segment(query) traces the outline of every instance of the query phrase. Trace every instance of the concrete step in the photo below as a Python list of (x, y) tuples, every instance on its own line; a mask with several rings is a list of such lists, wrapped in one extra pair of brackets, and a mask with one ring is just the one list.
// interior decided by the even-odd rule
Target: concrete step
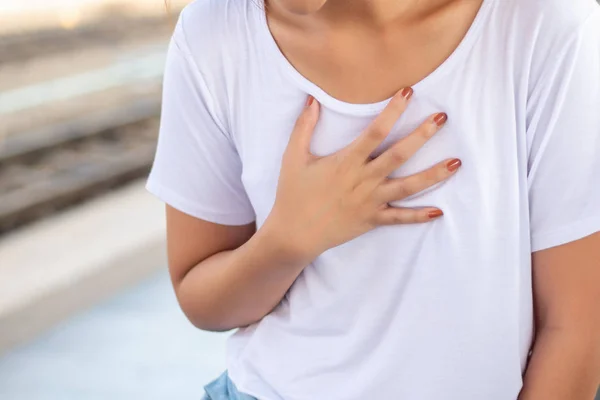
[(165, 229), (163, 205), (144, 190), (144, 181), (136, 181), (130, 185), (87, 203), (0, 238), (0, 353), (17, 345), (28, 341), (65, 318), (87, 308), (146, 277), (155, 271), (166, 266)]

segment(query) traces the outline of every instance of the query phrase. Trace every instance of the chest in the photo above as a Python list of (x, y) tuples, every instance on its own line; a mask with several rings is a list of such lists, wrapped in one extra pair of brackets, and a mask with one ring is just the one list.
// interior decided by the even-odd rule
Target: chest
[[(406, 176), (424, 170), (443, 160), (456, 157), (462, 159), (463, 167), (459, 173), (446, 183), (411, 199), (406, 200), (399, 206), (431, 206), (446, 207), (473, 203), (482, 208), (500, 207), (503, 202), (509, 203), (520, 196), (522, 181), (526, 174), (525, 140), (521, 125), (509, 96), (499, 96), (499, 91), (505, 90), (492, 80), (483, 92), (481, 85), (457, 85), (451, 81), (441, 90), (416, 92), (407, 111), (397, 122), (387, 138), (377, 150), (374, 156), (384, 151), (394, 143), (409, 134), (431, 114), (441, 111), (448, 112), (449, 120), (445, 127), (437, 134), (407, 162), (393, 173), (392, 177)], [(243, 183), (257, 214), (259, 224), (265, 219), (274, 203), (282, 158), (296, 119), (303, 106), (306, 94), (300, 91), (280, 89), (279, 100), (270, 98), (277, 92), (269, 92), (269, 98), (254, 104), (255, 108), (240, 125), (237, 133), (237, 144), (243, 167)], [(342, 112), (322, 104), (320, 118), (312, 137), (311, 148), (313, 153), (320, 156), (333, 154), (351, 143), (377, 115), (377, 110), (367, 115), (363, 112)]]

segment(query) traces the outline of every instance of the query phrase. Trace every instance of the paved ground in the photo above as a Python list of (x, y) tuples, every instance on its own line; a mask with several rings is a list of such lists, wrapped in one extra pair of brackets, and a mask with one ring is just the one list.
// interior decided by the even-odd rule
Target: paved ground
[(131, 400), (200, 399), (202, 392), (202, 386), (224, 370), (225, 335), (201, 332), (192, 327), (179, 310), (171, 290), (167, 275), (163, 272), (128, 292), (66, 322), (33, 343), (10, 353), (0, 360), (0, 400)]
[(0, 360), (0, 400), (131, 400), (200, 399), (203, 384), (215, 377), (224, 369), (225, 334), (211, 334), (193, 329), (178, 309), (165, 271), (132, 290), (66, 322), (32, 344), (16, 350)]

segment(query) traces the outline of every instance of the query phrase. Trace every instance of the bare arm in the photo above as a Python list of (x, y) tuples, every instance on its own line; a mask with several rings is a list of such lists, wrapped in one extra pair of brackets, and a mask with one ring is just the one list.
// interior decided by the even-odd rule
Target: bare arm
[(214, 224), (191, 217), (167, 206), (168, 253), (171, 276), (180, 305), (192, 323), (202, 329), (220, 331), (250, 324), (258, 320), (276, 306), (295, 279), (310, 260), (304, 260), (277, 246), (277, 237), (270, 234), (266, 227), (256, 234), (254, 224), (243, 226), (229, 226)]
[(537, 331), (532, 355), (525, 378), (525, 385), (518, 400), (593, 400), (600, 383), (600, 232), (575, 242), (538, 252), (533, 254), (534, 298)]
[(421, 173), (403, 178), (388, 179), (389, 174), (411, 156), (444, 125), (446, 115), (432, 116), (417, 130), (394, 145), (373, 161), (369, 157), (385, 138), (405, 108), (412, 93), (404, 91), (396, 96), (365, 132), (346, 148), (330, 156), (316, 157), (310, 153), (311, 135), (320, 113), (317, 102), (307, 105), (297, 123), (283, 158), (275, 204), (268, 218), (256, 233), (253, 225), (238, 227), (223, 226), (196, 219), (171, 208), (167, 208), (169, 261), (172, 280), (182, 309), (195, 325), (205, 330), (228, 330), (256, 322), (273, 310), (302, 271), (314, 258), (328, 249), (344, 243), (380, 225), (427, 222), (439, 217), (442, 211), (435, 208), (406, 209), (390, 207), (387, 203), (415, 194), (451, 176), (461, 163), (457, 160), (447, 160)]

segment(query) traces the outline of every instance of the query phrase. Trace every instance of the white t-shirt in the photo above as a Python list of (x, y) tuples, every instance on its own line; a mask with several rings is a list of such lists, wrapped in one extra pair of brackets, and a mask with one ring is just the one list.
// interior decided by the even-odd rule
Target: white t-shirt
[[(398, 204), (405, 206), (437, 206), (444, 210), (444, 218), (426, 224), (382, 227), (322, 254), (302, 273), (278, 307), (257, 324), (237, 331), (229, 341), (228, 372), (239, 390), (265, 400), (346, 400), (369, 399), (442, 400), (516, 400), (533, 335), (531, 252), (577, 240), (600, 230), (600, 10), (594, 0), (485, 0), (473, 26), (452, 56), (433, 73), (414, 86), (415, 95), (408, 109), (391, 133), (385, 147), (407, 134), (433, 112), (444, 111), (450, 115), (448, 125), (394, 175), (402, 176), (420, 171), (448, 157), (462, 158), (463, 168), (446, 183)], [(263, 11), (256, 0), (198, 0), (184, 10), (171, 43), (165, 77), (162, 122), (156, 159), (147, 188), (171, 206), (198, 218), (222, 224), (263, 224), (274, 202), (281, 159), (294, 123), (310, 93), (322, 104), (322, 111), (312, 145), (314, 153), (324, 155), (346, 146), (388, 103), (351, 104), (335, 99), (302, 76), (282, 55), (268, 29)]]

